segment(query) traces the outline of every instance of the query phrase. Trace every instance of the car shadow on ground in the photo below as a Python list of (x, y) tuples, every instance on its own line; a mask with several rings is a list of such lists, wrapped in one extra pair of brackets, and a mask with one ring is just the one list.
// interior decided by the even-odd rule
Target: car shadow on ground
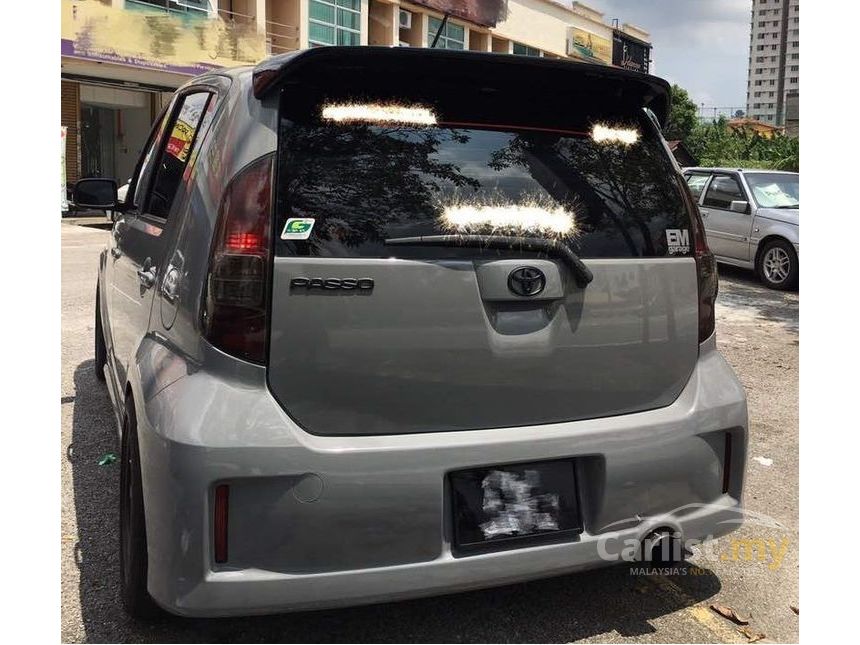
[(352, 608), (235, 619), (188, 619), (169, 617), (145, 624), (127, 618), (119, 601), (118, 510), (119, 462), (99, 467), (100, 456), (119, 449), (106, 386), (95, 378), (92, 360), (81, 363), (74, 372), (75, 385), (72, 444), (67, 455), (71, 462), (77, 528), (76, 560), (80, 575), (79, 593), (82, 616), (87, 642), (569, 642), (613, 631), (627, 638), (655, 633), (652, 621), (718, 594), (721, 583), (711, 571), (702, 568), (696, 576), (673, 576), (676, 592), (668, 593), (653, 582), (630, 574), (629, 567), (619, 566), (491, 589), (423, 599)]
[(769, 289), (760, 282), (754, 272), (736, 267), (720, 264), (718, 268), (719, 276), (719, 291), (716, 303), (718, 308), (722, 308), (721, 313), (735, 319), (746, 318), (750, 319), (761, 318), (766, 321), (780, 324), (794, 331), (799, 331), (799, 294), (797, 290), (781, 291)]

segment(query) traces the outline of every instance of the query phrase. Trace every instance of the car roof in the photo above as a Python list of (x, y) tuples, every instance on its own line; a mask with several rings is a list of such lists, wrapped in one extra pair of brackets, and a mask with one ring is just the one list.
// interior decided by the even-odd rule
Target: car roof
[(756, 168), (718, 167), (684, 167), (683, 172), (722, 172), (729, 173), (740, 172), (745, 174), (750, 173), (786, 174), (787, 175), (800, 174), (793, 171), (785, 171)]
[[(190, 86), (209, 83), (211, 84), (215, 79), (225, 77), (235, 81), (240, 81), (250, 83), (252, 73), (254, 68), (248, 65), (228, 68), (215, 68), (188, 80), (175, 91), (181, 91)], [(237, 86), (242, 86), (238, 83)]]

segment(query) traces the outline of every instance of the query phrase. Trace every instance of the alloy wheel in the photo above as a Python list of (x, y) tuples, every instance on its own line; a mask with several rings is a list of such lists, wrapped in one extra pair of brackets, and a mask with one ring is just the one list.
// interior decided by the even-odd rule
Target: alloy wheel
[(788, 277), (791, 269), (791, 260), (787, 252), (783, 249), (779, 247), (773, 247), (766, 252), (762, 262), (762, 268), (767, 280), (775, 284), (783, 283)]

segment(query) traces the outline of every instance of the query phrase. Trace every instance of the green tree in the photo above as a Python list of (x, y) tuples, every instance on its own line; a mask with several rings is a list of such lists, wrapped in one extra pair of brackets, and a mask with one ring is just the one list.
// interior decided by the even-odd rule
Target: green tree
[(669, 117), (664, 129), (664, 137), (668, 140), (681, 140), (686, 141), (697, 124), (697, 106), (690, 98), (686, 90), (675, 84), (671, 87), (671, 107)]
[(730, 128), (726, 119), (722, 117), (711, 123), (698, 124), (685, 142), (688, 148), (700, 161), (702, 166), (720, 166), (771, 169), (794, 171), (799, 171), (799, 139), (779, 133), (766, 137), (746, 128)]

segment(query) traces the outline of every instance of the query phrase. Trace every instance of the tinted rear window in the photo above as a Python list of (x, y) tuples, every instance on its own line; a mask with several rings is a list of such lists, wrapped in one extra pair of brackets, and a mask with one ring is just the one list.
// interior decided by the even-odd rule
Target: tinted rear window
[(313, 218), (313, 228), (307, 240), (277, 240), (277, 254), (302, 256), (438, 258), (512, 254), (467, 248), (390, 247), (383, 243), (388, 238), (452, 233), (446, 214), (451, 208), (528, 207), (569, 214), (575, 223), (575, 231), (555, 234), (582, 257), (651, 257), (667, 255), (667, 229), (688, 229), (689, 223), (676, 173), (662, 145), (642, 112), (607, 115), (606, 123), (639, 132), (639, 141), (631, 145), (595, 141), (591, 134), (593, 124), (601, 122), (601, 116), (583, 112), (545, 129), (546, 122), (529, 121), (527, 112), (512, 125), (510, 115), (500, 125), (486, 120), (463, 122), (449, 106), (434, 125), (377, 125), (363, 122), (335, 123), (320, 119), (322, 102), (296, 105), (284, 98), (279, 136), (278, 239), (289, 218)]

